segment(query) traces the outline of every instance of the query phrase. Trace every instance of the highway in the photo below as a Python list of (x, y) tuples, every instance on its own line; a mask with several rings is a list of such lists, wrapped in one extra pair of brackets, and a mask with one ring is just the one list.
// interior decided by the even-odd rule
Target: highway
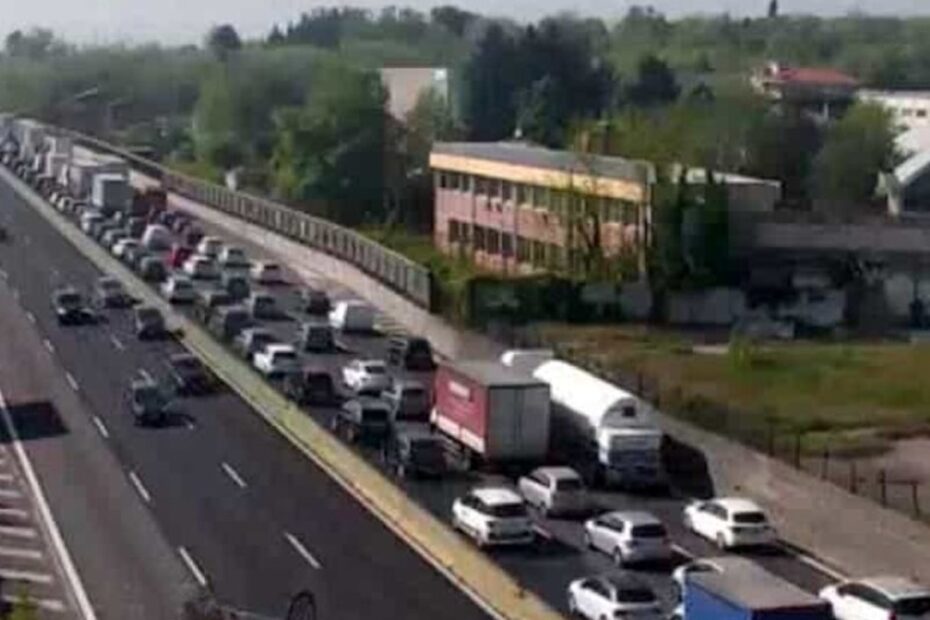
[[(147, 580), (154, 583), (182, 566), (187, 576), (174, 590), (185, 593), (191, 581), (213, 591), (224, 604), (270, 616), (281, 616), (291, 595), (307, 587), (316, 594), (323, 618), (346, 619), (380, 617), (469, 619), (487, 617), (483, 611), (430, 567), (327, 476), (256, 416), (242, 400), (227, 390), (211, 397), (183, 400), (167, 428), (136, 428), (126, 408), (125, 392), (132, 377), (144, 371), (157, 378), (165, 377), (167, 356), (183, 349), (174, 341), (140, 344), (133, 336), (128, 311), (108, 311), (103, 325), (64, 328), (57, 325), (49, 300), (55, 287), (72, 284), (88, 294), (100, 273), (5, 183), (0, 181), (0, 219), (14, 234), (11, 242), (0, 245), (0, 261), (9, 295), (19, 305), (4, 304), (3, 314), (20, 313), (30, 325), (45, 352), (55, 363), (48, 381), (64, 380), (77, 403), (61, 408), (93, 427), (97, 442), (86, 449), (112, 452), (132, 495), (114, 495), (104, 508), (119, 521), (132, 518), (141, 507), (154, 518), (162, 552), (168, 548), (172, 557), (160, 575), (153, 567)], [(102, 481), (83, 458), (68, 462), (68, 485), (49, 485), (50, 500), (58, 513), (87, 512), (81, 495), (100, 496)], [(102, 584), (119, 579), (122, 573), (139, 575), (115, 553), (112, 566), (88, 565), (86, 553), (75, 553), (79, 570), (89, 572), (86, 580), (92, 601), (108, 600)], [(0, 389), (16, 382), (15, 372), (0, 373)], [(62, 525), (68, 542), (77, 534)]]
[[(581, 524), (576, 521), (537, 518), (542, 541), (530, 550), (491, 551), (492, 557), (521, 583), (538, 594), (557, 609), (566, 610), (565, 589), (569, 581), (577, 577), (616, 569), (607, 557), (583, 549)], [(721, 554), (717, 547), (683, 529), (681, 517), (687, 498), (608, 492), (595, 494), (596, 502), (605, 510), (637, 509), (648, 510), (660, 517), (669, 529), (679, 554), (679, 562), (689, 557), (707, 557)], [(469, 473), (449, 477), (438, 484), (434, 481), (397, 481), (407, 492), (439, 518), (448, 522), (451, 504), (455, 497), (476, 484), (502, 480), (498, 476)], [(835, 579), (786, 549), (778, 548), (773, 550), (747, 553), (767, 569), (813, 593)], [(353, 357), (385, 359), (385, 338), (346, 336), (341, 339), (348, 351), (340, 354), (320, 355), (305, 355), (305, 363), (325, 369), (337, 378), (342, 365)], [(294, 288), (286, 286), (269, 289), (292, 320), (271, 322), (266, 325), (283, 341), (293, 341), (302, 315)], [(266, 248), (217, 227), (198, 222), (198, 226), (232, 244), (244, 248), (252, 259), (277, 260)], [(659, 566), (640, 571), (665, 601), (669, 610), (673, 607), (675, 594), (669, 578), (670, 567)], [(301, 281), (295, 272), (288, 272), (289, 281), (298, 285), (309, 284), (326, 289), (333, 300), (359, 299), (354, 292), (320, 273), (310, 281)], [(314, 406), (308, 413), (325, 426), (329, 421), (335, 409)], [(381, 466), (376, 450), (361, 448), (360, 452), (373, 464)], [(429, 376), (392, 369), (392, 373), (398, 376), (428, 381)], [(378, 320), (388, 332), (396, 330), (394, 321), (382, 315)], [(173, 201), (174, 206), (184, 206), (188, 201)]]

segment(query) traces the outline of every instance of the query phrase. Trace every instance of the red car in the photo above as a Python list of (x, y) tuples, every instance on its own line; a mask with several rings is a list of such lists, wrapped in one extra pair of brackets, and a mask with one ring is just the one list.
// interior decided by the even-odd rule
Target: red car
[(170, 266), (175, 269), (180, 269), (187, 260), (193, 253), (193, 249), (188, 246), (175, 243), (172, 247), (168, 260)]

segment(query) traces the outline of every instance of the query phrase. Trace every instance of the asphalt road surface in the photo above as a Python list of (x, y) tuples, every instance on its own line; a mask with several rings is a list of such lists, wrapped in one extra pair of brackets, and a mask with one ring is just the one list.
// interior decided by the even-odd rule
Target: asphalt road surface
[[(261, 420), (242, 400), (226, 389), (210, 397), (181, 399), (169, 425), (162, 428), (136, 428), (126, 407), (126, 390), (132, 378), (143, 372), (157, 378), (165, 377), (167, 357), (183, 349), (176, 342), (140, 343), (133, 336), (128, 311), (108, 311), (102, 324), (79, 327), (59, 327), (49, 301), (54, 288), (71, 284), (88, 294), (100, 273), (4, 183), (0, 181), (0, 220), (14, 234), (11, 242), (0, 245), (0, 263), (7, 286), (80, 405), (75, 408), (100, 436), (91, 450), (111, 451), (133, 493), (113, 496), (103, 508), (114, 520), (135, 519), (140, 505), (153, 516), (160, 536), (192, 580), (213, 591), (223, 603), (261, 614), (280, 617), (293, 593), (308, 588), (317, 595), (321, 618), (347, 619), (379, 617), (469, 619), (487, 617), (473, 602), (444, 579), (345, 492)], [(91, 468), (84, 469), (87, 458), (67, 463), (69, 484), (48, 489), (56, 512), (83, 511), (80, 489), (92, 497), (101, 494)], [(83, 553), (75, 553), (78, 570), (90, 572), (86, 577), (92, 600), (97, 596), (94, 583), (119, 582), (125, 568), (115, 556), (113, 565), (90, 564)], [(70, 545), (72, 533), (62, 526)]]

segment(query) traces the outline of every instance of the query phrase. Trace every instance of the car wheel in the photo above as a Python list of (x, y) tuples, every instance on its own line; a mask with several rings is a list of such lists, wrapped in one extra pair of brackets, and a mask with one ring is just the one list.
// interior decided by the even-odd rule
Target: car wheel
[(693, 521), (689, 515), (685, 514), (683, 518), (683, 524), (685, 529), (693, 532), (694, 528)]
[(619, 567), (623, 567), (625, 560), (621, 547), (616, 547), (612, 555), (612, 558), (615, 565)]
[(722, 550), (726, 550), (728, 546), (726, 540), (725, 536), (722, 532), (718, 532), (715, 539), (716, 545)]
[(585, 532), (583, 536), (583, 544), (585, 548), (589, 549), (593, 549), (594, 547), (593, 541), (589, 533)]

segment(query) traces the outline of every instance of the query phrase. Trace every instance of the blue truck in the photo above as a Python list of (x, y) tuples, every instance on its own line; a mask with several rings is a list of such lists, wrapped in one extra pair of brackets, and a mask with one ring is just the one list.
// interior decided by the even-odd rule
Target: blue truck
[(754, 563), (745, 562), (736, 570), (709, 571), (690, 573), (686, 576), (683, 597), (684, 620), (829, 620), (833, 618), (829, 604), (794, 585), (770, 573)]

